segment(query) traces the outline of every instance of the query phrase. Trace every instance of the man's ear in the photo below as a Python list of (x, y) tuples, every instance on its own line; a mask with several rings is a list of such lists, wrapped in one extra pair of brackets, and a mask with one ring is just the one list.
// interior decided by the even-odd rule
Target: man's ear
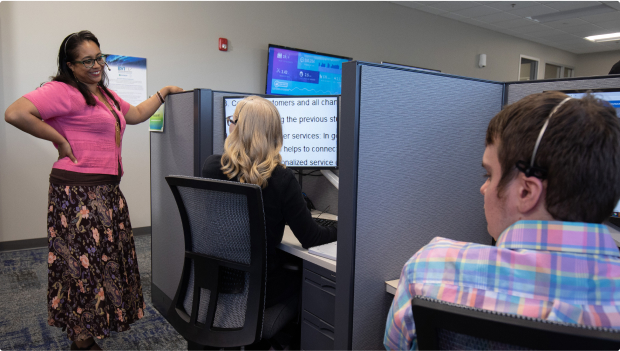
[(518, 203), (517, 207), (520, 213), (525, 214), (533, 212), (537, 210), (539, 206), (544, 204), (545, 184), (542, 180), (534, 176), (528, 177), (523, 173), (519, 172), (517, 180), (518, 182), (518, 188), (519, 192), (517, 198)]

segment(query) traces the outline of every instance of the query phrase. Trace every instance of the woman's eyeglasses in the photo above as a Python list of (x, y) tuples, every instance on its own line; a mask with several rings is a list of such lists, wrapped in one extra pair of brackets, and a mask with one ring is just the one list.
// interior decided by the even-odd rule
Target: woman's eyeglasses
[(106, 58), (110, 55), (103, 55), (99, 56), (94, 59), (88, 59), (81, 61), (72, 61), (75, 63), (81, 63), (88, 69), (92, 68), (96, 61), (99, 65), (103, 65), (102, 66), (106, 63)]
[(236, 125), (237, 121), (233, 120), (233, 117), (235, 116), (227, 116), (226, 119), (227, 126), (230, 126), (231, 124)]

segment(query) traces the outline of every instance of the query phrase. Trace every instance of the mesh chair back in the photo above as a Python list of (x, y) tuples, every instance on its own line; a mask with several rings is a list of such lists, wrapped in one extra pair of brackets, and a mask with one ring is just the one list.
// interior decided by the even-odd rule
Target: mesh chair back
[(541, 349), (554, 350), (618, 350), (620, 346), (620, 331), (612, 329), (592, 327), (563, 323), (492, 311), (454, 304), (431, 298), (420, 296), (415, 296), (412, 300), (412, 311), (416, 329), (418, 348), (422, 350), (537, 350)]
[(182, 218), (186, 252), (182, 278), (169, 317), (176, 316), (174, 326), (186, 339), (199, 344), (220, 347), (227, 347), (247, 345), (260, 338), (261, 333), (265, 286), (266, 245), (263, 209), (260, 186), (200, 178), (175, 176), (166, 178), (176, 199)]

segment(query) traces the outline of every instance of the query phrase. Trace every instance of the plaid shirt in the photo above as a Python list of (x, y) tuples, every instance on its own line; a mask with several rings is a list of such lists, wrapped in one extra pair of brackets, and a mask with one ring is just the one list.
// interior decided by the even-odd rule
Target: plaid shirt
[(458, 304), (555, 321), (605, 327), (620, 328), (620, 253), (606, 226), (598, 224), (551, 221), (518, 221), (501, 234), (495, 247), (446, 239), (437, 237), (415, 254), (404, 266), (396, 293), (387, 319), (384, 343), (387, 350), (417, 350), (416, 336), (410, 301), (414, 295), (420, 295)]

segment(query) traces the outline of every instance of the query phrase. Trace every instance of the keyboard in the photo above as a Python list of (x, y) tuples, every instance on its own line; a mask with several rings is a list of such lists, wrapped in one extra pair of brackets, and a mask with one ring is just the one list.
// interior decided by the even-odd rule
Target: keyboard
[(316, 223), (322, 226), (329, 227), (333, 227), (337, 228), (338, 226), (338, 222), (335, 220), (331, 220), (323, 218), (313, 218)]

